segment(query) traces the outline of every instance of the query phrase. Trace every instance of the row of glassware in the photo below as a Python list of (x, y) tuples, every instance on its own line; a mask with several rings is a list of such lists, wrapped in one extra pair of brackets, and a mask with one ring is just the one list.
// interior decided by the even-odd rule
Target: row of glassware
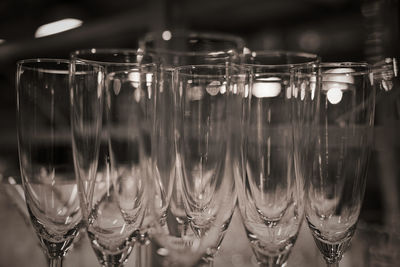
[(168, 35), (147, 34), (137, 50), (121, 49), (89, 49), (72, 52), (70, 59), (30, 59), (17, 62), (17, 89), (18, 139), (21, 175), (27, 204), (32, 223), (52, 266), (59, 266), (80, 229), (85, 228), (96, 256), (102, 266), (121, 266), (127, 260), (133, 246), (152, 242), (160, 248), (157, 252), (164, 259), (157, 264), (165, 266), (186, 266), (211, 265), (226, 232), (237, 203), (250, 245), (260, 266), (284, 266), (294, 245), (304, 216), (319, 249), (329, 266), (337, 266), (355, 230), (365, 190), (365, 181), (372, 139), (375, 93), (373, 76), (368, 64), (351, 62), (321, 63), (317, 55), (282, 51), (249, 51), (239, 37), (219, 34), (176, 32)]

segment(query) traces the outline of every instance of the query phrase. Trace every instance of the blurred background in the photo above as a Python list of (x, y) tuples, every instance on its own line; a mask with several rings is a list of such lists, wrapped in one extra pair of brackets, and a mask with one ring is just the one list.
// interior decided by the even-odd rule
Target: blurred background
[[(375, 148), (371, 161), (363, 210), (361, 216), (361, 222), (366, 224), (366, 232), (375, 227), (389, 231), (399, 231), (400, 193), (400, 123), (399, 78), (397, 77), (400, 55), (399, 0), (199, 0), (113, 0), (0, 0), (0, 172), (3, 188), (9, 176), (18, 174), (18, 163), (15, 122), (15, 80), (16, 60), (39, 57), (68, 58), (71, 51), (83, 48), (137, 48), (139, 39), (147, 32), (182, 29), (201, 31), (222, 32), (238, 35), (245, 39), (248, 47), (255, 50), (268, 49), (278, 49), (310, 52), (319, 54), (323, 61), (366, 61), (376, 65), (376, 80), (378, 88), (375, 139)], [(7, 196), (2, 196), (0, 209), (0, 235), (4, 236), (13, 221), (6, 211), (13, 209)], [(2, 250), (9, 245), (3, 237), (0, 246), (0, 266), (8, 266), (9, 250)], [(54, 35), (46, 26), (52, 23), (60, 23), (62, 29), (74, 28)], [(13, 236), (11, 227), (8, 235)]]

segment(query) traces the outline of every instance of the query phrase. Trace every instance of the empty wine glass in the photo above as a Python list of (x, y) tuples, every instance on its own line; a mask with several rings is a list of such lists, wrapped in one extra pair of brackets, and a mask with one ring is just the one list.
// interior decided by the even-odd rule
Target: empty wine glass
[(17, 91), (17, 114), (18, 144), (21, 174), (26, 202), (31, 221), (46, 254), (49, 258), (50, 266), (62, 266), (62, 262), (81, 226), (82, 215), (79, 206), (78, 190), (75, 177), (72, 152), (70, 114), (69, 68), (71, 63), (67, 60), (51, 59), (32, 59), (17, 62), (17, 69), (16, 83)]
[(313, 158), (307, 163), (307, 168), (311, 169), (311, 175), (305, 178), (305, 209), (307, 222), (317, 245), (323, 255), (328, 266), (337, 266), (348, 246), (355, 230), (364, 196), (368, 163), (372, 145), (375, 93), (373, 78), (368, 65), (361, 63), (321, 63), (320, 70), (320, 94), (319, 109), (316, 126), (312, 132), (315, 139)]
[(192, 259), (203, 256), (203, 264), (212, 265), (214, 256), (220, 245), (231, 220), (237, 199), (235, 190), (233, 177), (226, 172), (225, 166), (229, 140), (228, 99), (230, 83), (230, 76), (233, 69), (224, 65), (192, 65), (190, 66), (176, 68), (174, 73), (175, 93), (178, 97), (177, 102), (176, 123), (179, 136), (176, 143), (180, 163), (177, 167), (182, 175), (177, 188), (182, 190), (182, 201), (189, 225), (189, 231), (185, 233), (183, 240), (190, 241), (186, 243), (186, 250), (180, 250), (180, 257), (195, 255)]
[[(106, 83), (107, 91), (106, 114), (109, 139), (110, 165), (110, 180), (112, 184), (109, 189), (114, 196), (100, 200), (96, 213), (100, 215), (88, 226), (88, 233), (92, 233), (95, 241), (101, 236), (104, 229), (112, 230), (113, 234), (106, 236), (103, 241), (112, 242), (112, 246), (105, 246), (100, 250), (104, 253), (114, 248), (123, 252), (120, 256), (119, 262), (122, 263), (130, 253), (136, 238), (140, 238), (139, 232), (147, 206), (148, 189), (149, 148), (148, 148), (151, 123), (152, 99), (156, 78), (156, 65), (138, 66), (127, 71), (108, 73)], [(110, 220), (111, 225), (102, 224), (102, 220)], [(108, 210), (110, 214), (104, 214)], [(109, 204), (114, 205), (112, 209)]]
[(160, 64), (160, 79), (157, 100), (155, 111), (156, 124), (154, 126), (155, 133), (152, 142), (156, 144), (152, 156), (154, 164), (153, 169), (164, 169), (165, 171), (153, 174), (158, 180), (155, 186), (160, 202), (155, 208), (159, 210), (158, 214), (163, 230), (162, 238), (154, 238), (153, 246), (158, 256), (152, 260), (157, 265), (169, 266), (173, 261), (174, 255), (184, 255), (184, 252), (194, 235), (184, 208), (181, 166), (180, 158), (172, 153), (181, 153), (174, 148), (175, 138), (180, 138), (175, 125), (175, 120), (172, 116), (173, 108), (177, 106), (174, 97), (176, 89), (173, 82), (173, 72), (176, 67), (192, 64), (219, 64), (223, 65), (239, 61), (239, 54), (244, 50), (244, 42), (241, 38), (231, 35), (186, 31), (165, 31), (163, 32), (154, 32), (146, 34), (139, 44), (140, 48), (147, 53), (152, 53)]
[[(90, 64), (97, 64), (104, 67), (105, 75), (107, 75), (112, 72), (115, 72), (137, 68), (139, 64), (152, 62), (152, 58), (148, 56), (131, 49), (94, 49), (77, 50), (71, 54), (71, 58)], [(87, 195), (86, 200), (93, 205), (101, 199), (105, 189), (103, 185), (105, 181), (108, 181), (108, 187), (112, 186), (112, 180), (110, 174), (111, 168), (109, 148), (109, 133), (107, 125), (106, 127), (105, 108), (98, 114), (102, 114), (103, 119), (102, 123), (100, 144), (98, 165), (96, 179), (91, 186), (97, 187), (94, 189), (95, 194), (99, 194), (99, 197)], [(135, 241), (142, 243), (147, 243), (147, 229), (142, 229), (141, 234), (136, 233)], [(126, 249), (125, 253), (120, 260), (122, 262), (128, 258), (129, 254), (135, 242), (126, 243)], [(145, 140), (147, 144), (146, 155), (150, 158), (150, 132), (146, 132), (147, 136)], [(97, 246), (94, 250), (97, 250), (101, 261), (112, 260), (111, 258), (107, 259), (101, 256), (101, 252), (102, 248)], [(136, 73), (132, 72), (130, 77), (138, 77), (136, 82), (139, 82), (141, 78), (137, 70)], [(104, 199), (104, 201), (114, 202), (113, 194), (108, 195), (109, 200)], [(104, 218), (113, 216), (116, 214), (110, 213), (108, 214), (102, 214)], [(96, 238), (96, 235), (89, 235), (89, 238)], [(102, 254), (108, 253), (107, 250)], [(126, 80), (124, 84), (128, 84)], [(106, 94), (104, 90), (102, 94)], [(95, 243), (95, 239), (91, 241)]]
[[(237, 187), (239, 202), (239, 206), (247, 235), (259, 265), (264, 266), (285, 266), (292, 247), (295, 243), (303, 217), (303, 196), (302, 185), (295, 175), (293, 134), (292, 123), (292, 97), (294, 69), (297, 66), (318, 60), (317, 55), (288, 52), (257, 51), (246, 56), (246, 64), (251, 70), (252, 78), (251, 95), (243, 100), (250, 106), (244, 106), (242, 118), (245, 129), (243, 141), (243, 155), (235, 158), (234, 164), (236, 172), (241, 175), (234, 175), (238, 178)], [(242, 172), (236, 170), (242, 168)]]
[[(127, 70), (135, 68), (140, 64), (154, 63), (153, 57), (149, 55), (139, 52), (134, 49), (123, 49), (94, 48), (88, 49), (77, 50), (71, 53), (71, 58), (90, 64), (96, 64), (101, 66), (104, 68), (105, 76), (112, 72)], [(99, 153), (99, 158), (97, 170), (97, 173), (104, 175), (110, 175), (106, 173), (110, 171), (110, 159), (108, 143), (108, 133), (107, 128), (105, 125), (106, 121), (105, 116), (105, 109), (103, 109), (102, 118), (103, 126), (101, 130), (101, 137)], [(103, 94), (105, 94), (105, 90), (103, 90)], [(150, 140), (150, 137), (146, 139)]]

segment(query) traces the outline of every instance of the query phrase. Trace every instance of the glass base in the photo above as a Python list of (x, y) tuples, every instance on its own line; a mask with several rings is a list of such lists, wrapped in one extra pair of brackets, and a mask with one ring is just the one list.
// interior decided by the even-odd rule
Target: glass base
[(283, 267), (287, 266), (287, 260), (290, 253), (280, 254), (282, 255), (272, 256), (260, 255), (259, 253), (255, 253), (257, 260), (258, 265), (264, 267)]
[(63, 261), (63, 257), (59, 257), (57, 258), (50, 258), (48, 261), (50, 267), (62, 267), (63, 263), (62, 265)]
[(109, 253), (102, 249), (92, 244), (93, 251), (94, 251), (102, 267), (110, 267), (123, 266), (126, 262), (133, 248), (133, 246), (132, 245), (128, 245), (123, 249), (115, 253)]
[(356, 225), (354, 225), (345, 232), (343, 232), (340, 236), (335, 239), (335, 241), (331, 241), (326, 238), (321, 233), (313, 224), (309, 222), (308, 224), (312, 233), (312, 235), (316, 244), (323, 256), (328, 266), (338, 266), (334, 264), (336, 264), (340, 261), (343, 255), (349, 246), (353, 235), (355, 231)]
[(321, 252), (327, 264), (334, 264), (340, 261), (344, 253), (347, 249), (350, 243), (351, 238), (349, 238), (344, 240), (340, 243), (329, 243), (314, 236), (314, 240), (317, 246)]

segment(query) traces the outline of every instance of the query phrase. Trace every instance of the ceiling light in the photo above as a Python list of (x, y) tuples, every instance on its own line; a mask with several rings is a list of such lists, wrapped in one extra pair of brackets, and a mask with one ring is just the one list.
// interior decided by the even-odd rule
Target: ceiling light
[(80, 20), (71, 18), (67, 18), (61, 20), (49, 23), (41, 26), (36, 30), (35, 34), (35, 38), (39, 38), (55, 34), (73, 29), (81, 26), (84, 23)]

